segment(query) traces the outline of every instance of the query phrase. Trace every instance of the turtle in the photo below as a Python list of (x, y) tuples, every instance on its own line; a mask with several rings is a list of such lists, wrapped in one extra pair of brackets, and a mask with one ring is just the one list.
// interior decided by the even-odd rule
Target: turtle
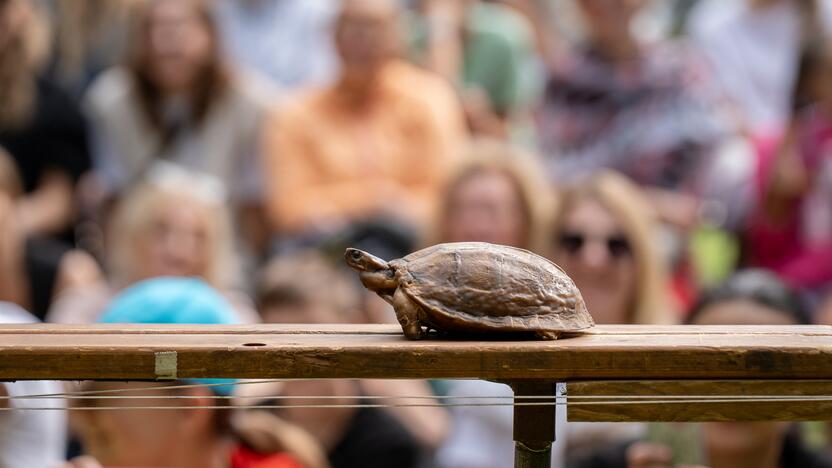
[(594, 326), (594, 322), (577, 287), (562, 269), (549, 260), (523, 249), (481, 242), (460, 242), (434, 245), (389, 262), (356, 248), (346, 248), (345, 262), (359, 274), (362, 284), (392, 305), (405, 336), (410, 339), (420, 339), (432, 330), (449, 333), (532, 332), (539, 339), (556, 339), (564, 332), (574, 332)]

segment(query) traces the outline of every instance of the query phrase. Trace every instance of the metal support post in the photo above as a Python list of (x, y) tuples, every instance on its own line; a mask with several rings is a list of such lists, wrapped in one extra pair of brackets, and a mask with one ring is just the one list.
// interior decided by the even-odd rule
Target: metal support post
[[(535, 380), (533, 381), (514, 381), (510, 383), (515, 395), (514, 418), (514, 424), (513, 428), (515, 444), (515, 468), (549, 468), (551, 464), (551, 449), (552, 443), (555, 439), (555, 425), (556, 407), (555, 403), (556, 389), (556, 382)], [(530, 403), (533, 402), (550, 402), (552, 405), (539, 405), (517, 406), (516, 403)], [(537, 396), (546, 398), (533, 399), (516, 397), (528, 397)]]

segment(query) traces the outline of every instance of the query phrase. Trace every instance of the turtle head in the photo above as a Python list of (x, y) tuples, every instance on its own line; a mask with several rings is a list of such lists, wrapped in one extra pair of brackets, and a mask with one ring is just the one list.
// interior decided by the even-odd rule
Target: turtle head
[(346, 263), (355, 270), (361, 272), (377, 272), (389, 269), (389, 266), (387, 262), (373, 255), (358, 249), (352, 248), (347, 248), (345, 254)]
[(398, 285), (394, 271), (387, 262), (379, 258), (361, 250), (352, 248), (348, 248), (345, 253), (345, 259), (347, 264), (352, 268), (358, 272), (362, 283), (368, 289), (377, 293), (384, 299), (389, 301), (393, 293)]

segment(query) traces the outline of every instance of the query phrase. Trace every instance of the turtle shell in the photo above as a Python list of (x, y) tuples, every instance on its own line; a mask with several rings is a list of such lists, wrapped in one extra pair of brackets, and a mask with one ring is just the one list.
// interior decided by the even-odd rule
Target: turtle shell
[(500, 331), (573, 331), (592, 327), (594, 323), (575, 284), (557, 265), (542, 257), (522, 249), (485, 243), (451, 243), (436, 245), (390, 262), (405, 293), (422, 308), (427, 323), (439, 330), (465, 332)]

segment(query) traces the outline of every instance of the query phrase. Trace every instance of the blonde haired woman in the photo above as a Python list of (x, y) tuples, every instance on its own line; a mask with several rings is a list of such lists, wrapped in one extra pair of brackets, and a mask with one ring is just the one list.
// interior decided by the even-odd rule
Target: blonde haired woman
[(551, 208), (551, 196), (535, 156), (524, 152), (503, 142), (489, 139), (473, 141), (469, 146), (466, 157), (455, 169), (445, 186), (442, 196), (436, 230), (437, 242), (480, 241), (514, 246), (540, 252), (544, 249), (546, 220)]
[(106, 256), (108, 283), (67, 292), (58, 297), (48, 316), (49, 321), (61, 323), (87, 323), (95, 320), (114, 293), (138, 281), (163, 276), (199, 277), (226, 294), (235, 306), (242, 321), (256, 321), (252, 307), (237, 294), (232, 294), (238, 272), (232, 238), (232, 231), (222, 183), (207, 175), (199, 175), (170, 163), (155, 168), (145, 181), (139, 184), (122, 199), (116, 207), (107, 233)]
[(189, 170), (172, 165), (166, 165), (152, 173), (148, 181), (138, 186), (121, 201), (113, 216), (109, 231), (108, 262), (112, 279), (120, 286), (157, 276), (198, 276), (216, 288), (223, 289), (230, 287), (236, 267), (232, 246), (232, 232), (223, 189), (219, 181), (209, 176), (192, 174)]
[[(659, 246), (661, 242), (659, 227), (655, 212), (638, 187), (625, 177), (615, 172), (601, 172), (562, 191), (549, 236), (552, 245), (551, 258), (566, 271), (579, 288), (597, 324), (651, 324), (672, 323), (677, 319), (668, 301), (666, 292), (669, 282)], [(640, 424), (568, 423), (566, 452), (569, 461), (573, 461), (609, 443), (643, 436), (644, 426)]]
[(631, 323), (638, 324), (673, 323), (677, 318), (671, 311), (666, 292), (668, 284), (667, 269), (660, 247), (661, 235), (656, 212), (637, 186), (624, 176), (614, 172), (602, 172), (562, 191), (549, 236), (552, 243), (551, 258), (573, 278), (581, 291), (597, 323)]

